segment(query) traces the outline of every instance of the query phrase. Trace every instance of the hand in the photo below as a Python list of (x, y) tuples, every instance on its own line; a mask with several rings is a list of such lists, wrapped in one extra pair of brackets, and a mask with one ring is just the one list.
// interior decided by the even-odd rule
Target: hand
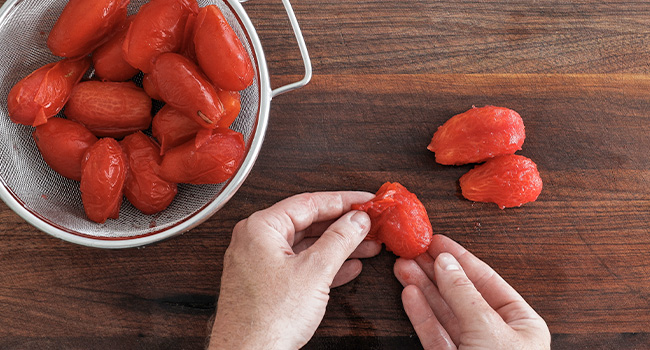
[(451, 239), (441, 235), (435, 235), (428, 251), (413, 260), (397, 259), (394, 269), (395, 275), (405, 288), (402, 293), (402, 299), (405, 310), (425, 350), (448, 350), (490, 349), (511, 350), (550, 350), (550, 334), (545, 322), (508, 283), (499, 276), (494, 270)]
[(362, 192), (335, 192), (302, 194), (284, 200), (267, 209), (255, 213), (235, 226), (230, 245), (225, 253), (221, 287), (209, 349), (296, 349), (304, 346), (313, 335), (324, 315), (331, 288), (344, 284), (354, 279), (361, 271), (362, 265), (358, 259), (377, 255), (382, 247), (379, 243), (372, 241), (363, 241), (370, 227), (370, 220), (365, 212), (349, 210), (352, 204), (361, 203), (373, 198), (373, 194)]

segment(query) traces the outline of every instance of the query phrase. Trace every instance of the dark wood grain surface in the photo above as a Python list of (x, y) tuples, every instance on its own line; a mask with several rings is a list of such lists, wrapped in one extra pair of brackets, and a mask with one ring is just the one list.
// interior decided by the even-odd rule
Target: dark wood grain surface
[[(305, 37), (314, 68), (314, 79), (305, 88), (276, 97), (272, 102), (270, 124), (263, 148), (249, 178), (230, 202), (207, 222), (179, 237), (143, 248), (111, 251), (76, 246), (51, 237), (35, 229), (0, 202), (0, 349), (202, 349), (218, 292), (222, 258), (235, 222), (292, 194), (308, 191), (364, 189), (373, 192), (385, 181), (399, 181), (419, 196), (429, 211), (434, 230), (460, 242), (504, 276), (546, 320), (553, 334), (553, 349), (650, 349), (650, 4), (644, 1), (466, 1), (316, 1), (294, 0), (293, 5)], [(495, 205), (470, 203), (459, 195), (458, 178), (472, 167), (439, 166), (426, 147), (435, 129), (453, 115), (486, 104), (510, 107), (522, 114), (528, 134), (521, 153), (537, 162), (545, 187), (538, 201), (516, 209), (500, 210)], [(401, 287), (392, 274), (394, 255), (386, 252), (364, 262), (364, 270), (355, 281), (332, 291), (328, 312), (307, 349), (414, 349), (421, 348), (400, 302)], [(299, 79), (303, 67), (280, 0), (254, 0), (244, 3), (264, 46), (274, 87)]]

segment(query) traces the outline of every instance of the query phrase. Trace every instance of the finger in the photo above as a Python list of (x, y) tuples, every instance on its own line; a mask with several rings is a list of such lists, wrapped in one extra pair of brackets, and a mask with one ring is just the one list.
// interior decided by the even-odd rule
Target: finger
[(422, 345), (425, 350), (457, 350), (456, 346), (445, 329), (436, 317), (425, 296), (419, 288), (413, 285), (410, 285), (405, 287), (402, 293), (402, 300), (405, 311), (417, 334)]
[(273, 232), (278, 234), (291, 246), (294, 242), (294, 234), (298, 231), (303, 231), (316, 222), (335, 219), (350, 210), (352, 204), (362, 203), (373, 198), (373, 194), (365, 192), (319, 192), (317, 193), (305, 193), (293, 196), (281, 201), (270, 207), (252, 214), (248, 219), (248, 233), (254, 235), (260, 232)]
[(317, 268), (321, 269), (324, 275), (331, 281), (334, 277), (345, 261), (356, 249), (368, 233), (370, 226), (370, 218), (364, 211), (351, 211), (340, 218), (329, 227), (314, 244), (301, 253), (304, 259), (308, 259), (310, 263), (315, 263)]
[(424, 253), (414, 258), (415, 261), (425, 273), (428, 277), (435, 285), (435, 269), (434, 267), (435, 263), (435, 259), (427, 252)]
[(335, 220), (324, 220), (326, 221), (315, 222), (304, 230), (296, 231), (294, 234), (294, 239), (293, 244), (294, 246), (300, 242), (300, 241), (306, 237), (310, 237), (311, 238), (316, 237), (320, 237), (322, 234)]
[(440, 235), (435, 235), (429, 249), (429, 255), (435, 257), (443, 252), (447, 252), (453, 255), (460, 263), (467, 276), (472, 282), (476, 288), (487, 302), (503, 319), (508, 324), (515, 322), (521, 319), (541, 318), (527, 303), (519, 293), (513, 288), (497, 273), (488, 265), (469, 252), (460, 245), (447, 237)]
[(353, 260), (348, 260), (343, 264), (338, 272), (332, 281), (331, 288), (335, 288), (346, 284), (356, 278), (360, 274), (362, 269), (362, 264), (360, 260), (355, 259)]
[[(375, 256), (379, 254), (381, 250), (381, 244), (375, 241), (369, 241), (363, 240), (355, 250), (349, 257), (349, 259), (369, 258)], [(296, 244), (293, 248), (295, 254), (299, 254), (301, 252), (305, 250), (315, 243), (319, 238), (310, 237), (309, 238), (305, 238)]]
[(310, 226), (304, 230), (302, 231), (304, 235), (304, 237), (320, 237), (325, 230), (333, 223), (334, 223), (335, 219), (331, 219), (333, 220), (327, 220), (316, 222), (315, 222)]
[(415, 261), (401, 258), (396, 261), (394, 268), (394, 274), (403, 286), (414, 285), (420, 290), (426, 299), (430, 308), (432, 309), (437, 319), (447, 331), (453, 341), (458, 344), (460, 337), (460, 327), (456, 317), (441, 295), (438, 289), (435, 285)]
[(458, 320), (459, 327), (462, 332), (467, 332), (478, 331), (486, 329), (499, 329), (507, 326), (501, 318), (492, 307), (488, 304), (462, 269), (460, 264), (450, 253), (440, 253), (436, 259), (435, 270), (437, 286), (442, 297)]

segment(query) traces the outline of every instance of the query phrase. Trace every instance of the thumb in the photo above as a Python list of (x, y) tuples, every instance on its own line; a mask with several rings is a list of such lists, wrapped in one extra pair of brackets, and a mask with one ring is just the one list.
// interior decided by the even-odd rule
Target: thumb
[(497, 312), (490, 306), (465, 273), (460, 264), (450, 253), (441, 253), (437, 258), (434, 265), (435, 277), (438, 288), (442, 297), (458, 320), (461, 332), (476, 330), (482, 330), (492, 328), (497, 329), (502, 325), (506, 325)]
[(329, 280), (332, 280), (343, 264), (359, 245), (368, 233), (370, 226), (370, 218), (364, 211), (351, 211), (341, 217), (327, 228), (318, 240), (311, 246), (301, 254), (314, 260), (318, 264), (322, 264), (318, 268), (323, 269)]

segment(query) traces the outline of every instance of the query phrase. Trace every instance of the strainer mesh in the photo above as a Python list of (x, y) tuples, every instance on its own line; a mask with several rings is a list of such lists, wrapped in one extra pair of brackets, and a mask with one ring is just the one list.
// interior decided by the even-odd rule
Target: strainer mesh
[[(124, 239), (156, 233), (191, 219), (194, 213), (215, 200), (225, 185), (179, 185), (178, 194), (168, 209), (150, 217), (141, 213), (125, 200), (121, 208), (119, 220), (109, 220), (104, 224), (96, 224), (86, 219), (80, 197), (79, 183), (61, 176), (49, 168), (42, 158), (31, 136), (33, 128), (12, 123), (7, 112), (6, 102), (8, 94), (14, 84), (37, 68), (60, 59), (49, 52), (46, 45), (47, 36), (67, 1), (57, 0), (24, 0), (15, 2), (0, 22), (0, 96), (0, 183), (13, 195), (17, 202), (49, 224), (74, 234), (105, 239)], [(241, 113), (232, 126), (234, 130), (242, 133), (249, 146), (254, 134), (259, 115), (260, 96), (258, 74), (256, 74), (254, 84), (242, 92)], [(218, 5), (249, 53), (256, 71), (257, 67), (250, 40), (232, 8), (222, 1), (198, 1), (201, 7), (210, 4)], [(129, 6), (129, 14), (133, 14), (146, 1), (133, 0)]]

